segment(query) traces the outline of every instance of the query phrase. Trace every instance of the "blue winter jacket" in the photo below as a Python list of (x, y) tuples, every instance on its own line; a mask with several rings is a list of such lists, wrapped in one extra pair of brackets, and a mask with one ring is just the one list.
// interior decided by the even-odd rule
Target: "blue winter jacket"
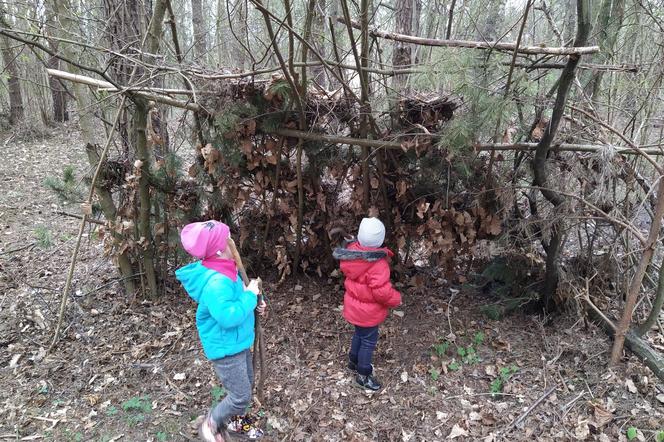
[(245, 290), (240, 277), (234, 282), (226, 276), (205, 267), (199, 261), (178, 269), (175, 273), (176, 277), (183, 285), (189, 296), (197, 302), (196, 323), (206, 358), (213, 360), (236, 354), (250, 348), (254, 340), (254, 310), (257, 304), (257, 296), (250, 291)]

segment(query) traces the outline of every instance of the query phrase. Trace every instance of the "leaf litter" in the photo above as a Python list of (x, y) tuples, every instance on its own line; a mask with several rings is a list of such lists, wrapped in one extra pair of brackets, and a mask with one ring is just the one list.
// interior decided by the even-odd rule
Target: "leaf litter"
[[(374, 364), (385, 389), (370, 395), (355, 387), (351, 373), (346, 368), (346, 354), (353, 329), (341, 318), (342, 289), (337, 279), (289, 280), (277, 288), (269, 286), (270, 274), (264, 277), (271, 290), (271, 314), (265, 325), (267, 354), (270, 367), (264, 404), (253, 406), (268, 434), (267, 440), (441, 441), (446, 440), (626, 440), (625, 427), (634, 427), (647, 436), (660, 429), (664, 421), (662, 391), (656, 382), (633, 381), (655, 377), (633, 357), (607, 374), (605, 366), (609, 341), (597, 328), (584, 329), (571, 318), (558, 318), (544, 328), (527, 316), (515, 315), (502, 321), (490, 320), (479, 313), (479, 295), (447, 286), (427, 287), (426, 277), (420, 285), (403, 288), (405, 304), (383, 324)], [(152, 440), (161, 432), (171, 440), (195, 440), (195, 423), (217, 397), (218, 382), (199, 345), (194, 322), (195, 306), (174, 283), (159, 300), (133, 300), (120, 293), (113, 268), (89, 233), (74, 275), (73, 295), (67, 311), (64, 338), (52, 354), (46, 354), (78, 221), (54, 214), (65, 206), (41, 185), (45, 177), (69, 163), (82, 175), (88, 169), (72, 146), (82, 145), (74, 131), (63, 131), (43, 144), (17, 143), (0, 166), (1, 252), (18, 248), (38, 225), (55, 232), (53, 249), (30, 248), (0, 256), (0, 435), (13, 434), (17, 439), (90, 440)], [(553, 382), (559, 385), (554, 394), (529, 413), (518, 428), (507, 429)], [(451, 351), (471, 345), (473, 334), (482, 331), (485, 341), (473, 348), (477, 358), (463, 360)], [(520, 368), (495, 395), (489, 387), (505, 367)], [(431, 347), (447, 339), (451, 347), (438, 357)]]

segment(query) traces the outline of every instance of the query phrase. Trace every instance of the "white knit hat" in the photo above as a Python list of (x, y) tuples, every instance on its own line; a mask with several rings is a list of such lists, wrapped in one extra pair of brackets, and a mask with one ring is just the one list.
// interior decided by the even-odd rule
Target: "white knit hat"
[(383, 244), (385, 236), (385, 228), (382, 222), (378, 219), (374, 217), (369, 218), (363, 218), (360, 224), (357, 238), (361, 246), (377, 248)]

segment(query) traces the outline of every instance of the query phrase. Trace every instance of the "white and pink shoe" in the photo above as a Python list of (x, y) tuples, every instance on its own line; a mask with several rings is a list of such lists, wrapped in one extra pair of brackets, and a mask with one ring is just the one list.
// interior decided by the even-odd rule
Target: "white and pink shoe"
[(213, 419), (209, 412), (199, 427), (198, 433), (202, 441), (207, 442), (225, 442), (221, 434), (219, 432), (217, 423)]

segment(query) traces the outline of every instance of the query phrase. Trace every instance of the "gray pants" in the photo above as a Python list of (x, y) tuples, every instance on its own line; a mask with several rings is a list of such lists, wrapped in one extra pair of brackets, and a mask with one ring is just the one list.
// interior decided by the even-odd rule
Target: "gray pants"
[(212, 411), (212, 417), (217, 424), (221, 426), (228, 424), (230, 417), (237, 415), (244, 415), (248, 407), (251, 403), (252, 394), (253, 374), (252, 355), (249, 349), (240, 353), (212, 361), (217, 375), (227, 393), (223, 400), (216, 405)]

